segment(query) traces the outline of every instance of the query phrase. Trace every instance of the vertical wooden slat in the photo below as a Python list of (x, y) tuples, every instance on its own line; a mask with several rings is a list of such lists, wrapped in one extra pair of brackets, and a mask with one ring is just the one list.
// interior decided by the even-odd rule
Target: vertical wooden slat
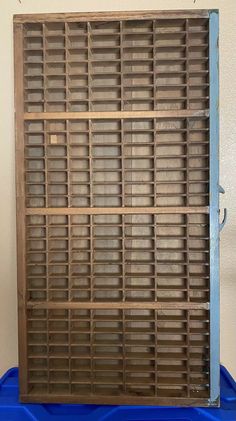
[(92, 102), (93, 97), (92, 82), (92, 74), (91, 76), (92, 71), (92, 67), (91, 58), (92, 54), (91, 49), (91, 26), (89, 22), (88, 21), (86, 26), (87, 30), (88, 54), (87, 60), (88, 66), (88, 109), (89, 111), (93, 111), (93, 100)]
[(18, 330), (19, 352), (19, 381), (22, 395), (27, 393), (28, 374), (27, 361), (27, 323), (26, 314), (27, 308), (26, 303), (27, 299), (26, 294), (26, 254), (25, 231), (25, 193), (24, 170), (24, 102), (23, 79), (23, 62), (24, 58), (23, 51), (23, 25), (19, 23), (14, 25), (14, 43), (15, 89), (15, 126), (16, 148), (16, 199), (17, 245), (17, 279), (18, 301)]
[[(50, 293), (51, 285), (49, 285), (49, 220), (50, 216), (45, 214), (44, 218), (45, 228), (46, 237), (45, 235), (46, 261), (46, 274), (45, 272), (46, 278), (46, 300), (50, 302)], [(50, 384), (50, 340), (49, 321), (49, 317), (50, 309), (46, 309), (46, 336), (47, 362), (47, 391), (49, 394)]]

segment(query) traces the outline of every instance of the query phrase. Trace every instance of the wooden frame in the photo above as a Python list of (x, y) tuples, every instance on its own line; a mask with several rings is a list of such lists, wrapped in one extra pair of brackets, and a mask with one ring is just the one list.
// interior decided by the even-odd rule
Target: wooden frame
[(218, 226), (212, 227), (211, 200), (209, 194), (210, 173), (209, 162), (210, 96), (215, 94), (209, 87), (209, 22), (214, 10), (93, 13), (22, 15), (14, 16), (15, 71), (17, 227), (19, 323), (20, 399), (26, 402), (61, 402), (218, 406), (217, 374), (212, 374), (212, 341), (210, 346), (209, 308), (212, 317), (210, 295), (218, 274), (209, 282), (210, 245), (209, 226), (216, 234)]
[(92, 21), (100, 21), (107, 20), (105, 21), (124, 20), (145, 20), (158, 18), (159, 19), (175, 19), (180, 18), (184, 19), (191, 18), (209, 18), (209, 9), (198, 9), (192, 10), (188, 10), (177, 10), (173, 11), (169, 10), (163, 11), (141, 11), (127, 12), (129, 11), (121, 12), (102, 12), (74, 13), (61, 13), (39, 14), (28, 14), (14, 15), (14, 23), (41, 22), (62, 22), (66, 21), (70, 22), (85, 21), (83, 22)]

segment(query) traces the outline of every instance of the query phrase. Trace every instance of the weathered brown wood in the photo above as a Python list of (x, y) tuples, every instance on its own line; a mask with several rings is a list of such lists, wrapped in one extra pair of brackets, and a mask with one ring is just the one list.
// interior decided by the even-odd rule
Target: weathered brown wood
[(134, 118), (132, 119), (155, 118), (168, 118), (175, 117), (173, 118), (198, 117), (208, 117), (209, 115), (208, 110), (185, 110), (173, 111), (123, 111), (117, 112), (113, 111), (103, 112), (94, 112), (90, 111), (86, 112), (61, 112), (53, 113), (55, 112), (33, 113), (24, 113), (24, 120), (61, 120), (68, 119), (72, 120), (97, 119), (127, 119)]
[[(17, 162), (17, 182), (20, 199), (18, 211), (19, 303), (20, 328), (23, 333), (20, 345), (24, 371), (21, 381), (21, 399), (27, 401), (101, 403), (207, 405), (209, 393), (209, 126), (208, 11), (148, 12), (34, 15), (15, 17), (16, 32), (20, 31), (16, 54)], [(23, 43), (21, 29), (25, 32)]]
[(26, 277), (25, 258), (26, 245), (25, 240), (25, 196), (24, 173), (24, 159), (23, 144), (24, 140), (23, 99), (23, 57), (22, 53), (23, 49), (23, 25), (19, 23), (14, 25), (14, 58), (15, 78), (14, 82), (15, 86), (15, 136), (16, 140), (15, 149), (16, 173), (16, 215), (17, 237), (17, 280), (18, 302), (18, 335), (19, 357), (19, 381), (22, 394), (27, 393), (27, 381), (28, 377), (27, 362), (27, 331), (26, 308), (26, 285), (25, 281)]
[(97, 302), (32, 302), (28, 301), (27, 308), (42, 309), (144, 309), (166, 309), (170, 310), (177, 309), (190, 309), (194, 310), (203, 309), (209, 310), (209, 303), (198, 303), (184, 302), (180, 303), (156, 302)]
[(105, 207), (101, 208), (97, 207), (95, 208), (27, 208), (25, 211), (27, 215), (80, 215), (78, 214), (87, 215), (112, 214), (188, 214), (209, 213), (209, 207), (149, 207), (133, 207), (115, 208)]
[[(209, 403), (208, 399), (198, 398), (163, 398), (143, 397), (141, 396), (132, 398), (133, 405), (153, 405), (153, 401), (155, 405), (167, 406), (171, 405), (174, 406), (197, 407), (209, 407)], [(63, 403), (90, 403), (110, 405), (130, 405), (130, 399), (126, 395), (110, 397), (101, 395), (92, 397), (88, 396), (80, 395), (73, 396), (69, 395), (63, 395)], [(20, 398), (22, 402), (30, 403), (32, 402), (37, 403), (41, 403), (42, 401), (46, 403), (61, 403), (61, 395), (53, 395), (53, 398), (48, 395), (43, 394), (39, 396), (31, 394), (33, 395), (21, 395)], [(217, 406), (217, 404), (211, 406)]]
[(193, 10), (189, 9), (190, 10), (162, 11), (146, 11), (124, 12), (99, 12), (77, 13), (60, 13), (38, 14), (26, 14), (28, 15), (20, 14), (14, 15), (14, 23), (39, 22), (65, 22), (63, 21), (74, 22), (81, 21), (85, 22), (89, 21), (116, 20), (127, 20), (136, 19), (141, 20), (158, 18), (159, 19), (176, 19), (180, 18), (184, 19), (192, 17), (197, 19), (200, 18), (205, 18), (209, 17), (209, 10), (205, 9), (198, 9)]

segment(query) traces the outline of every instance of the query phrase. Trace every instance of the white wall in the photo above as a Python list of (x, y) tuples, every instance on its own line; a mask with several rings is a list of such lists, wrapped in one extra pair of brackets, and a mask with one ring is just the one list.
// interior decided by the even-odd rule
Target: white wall
[(187, 8), (194, 9), (209, 8), (220, 8), (220, 126), (221, 142), (220, 149), (221, 155), (220, 159), (221, 181), (226, 191), (226, 195), (221, 201), (223, 206), (228, 207), (228, 222), (221, 236), (221, 361), (231, 372), (236, 379), (236, 281), (235, 277), (236, 269), (236, 117), (236, 56), (235, 52), (236, 44), (236, 0), (187, 0), (128, 0), (89, 0), (85, 1), (67, 0), (2, 0), (0, 12), (0, 156), (0, 261), (0, 374), (10, 367), (17, 364), (17, 340), (16, 261), (15, 218), (14, 155), (14, 123), (13, 86), (13, 51), (12, 22), (13, 14), (23, 13), (65, 12), (122, 10), (167, 9), (182, 9)]

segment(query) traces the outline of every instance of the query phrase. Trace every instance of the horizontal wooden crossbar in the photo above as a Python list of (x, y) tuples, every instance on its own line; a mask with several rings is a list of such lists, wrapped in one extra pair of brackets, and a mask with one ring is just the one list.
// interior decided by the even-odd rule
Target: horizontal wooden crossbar
[(39, 112), (35, 113), (31, 112), (24, 114), (24, 120), (59, 120), (82, 119), (127, 119), (131, 118), (133, 119), (156, 118), (176, 118), (199, 117), (209, 117), (209, 110), (169, 110), (167, 111), (133, 111), (95, 112), (90, 111), (86, 112)]
[(24, 14), (14, 15), (14, 23), (37, 22), (62, 22), (66, 21), (70, 22), (85, 21), (83, 22), (92, 21), (99, 21), (103, 19), (108, 20), (124, 20), (137, 19), (141, 20), (152, 19), (156, 18), (159, 19), (174, 19), (179, 18), (183, 19), (188, 18), (200, 18), (209, 17), (209, 10), (203, 9), (197, 10), (188, 10), (166, 11), (146, 11), (124, 12), (101, 12), (79, 13), (67, 13), (33, 14), (26, 15)]
[[(94, 403), (101, 405), (102, 403), (114, 405), (121, 405), (130, 404), (130, 399), (124, 395), (120, 396), (115, 396), (111, 397), (103, 395), (95, 396), (90, 397), (89, 395), (63, 395), (63, 402), (66, 403)], [(171, 404), (176, 406), (181, 405), (181, 406), (204, 407), (209, 407), (209, 400), (205, 398), (170, 398), (163, 398), (159, 397), (155, 399), (155, 405), (169, 406), (171, 401)], [(36, 403), (47, 402), (51, 403), (52, 399), (50, 395), (46, 394), (40, 396), (36, 395), (28, 394), (30, 395), (19, 395), (22, 402)], [(134, 396), (132, 399), (132, 403), (135, 405), (153, 405), (153, 397)], [(62, 395), (57, 395), (53, 394), (53, 403), (61, 403), (62, 399)], [(210, 405), (213, 406), (217, 406), (217, 402)]]
[(27, 304), (27, 308), (48, 309), (166, 309), (170, 310), (173, 309), (190, 310), (194, 310), (209, 309), (209, 303), (202, 303), (180, 302), (176, 303), (160, 302), (105, 302), (30, 302), (30, 300)]
[(118, 207), (99, 207), (93, 208), (89, 207), (79, 208), (75, 207), (73, 208), (26, 208), (26, 215), (37, 215), (41, 214), (46, 215), (64, 215), (83, 214), (87, 215), (100, 214), (180, 214), (184, 214), (209, 213), (209, 207)]

